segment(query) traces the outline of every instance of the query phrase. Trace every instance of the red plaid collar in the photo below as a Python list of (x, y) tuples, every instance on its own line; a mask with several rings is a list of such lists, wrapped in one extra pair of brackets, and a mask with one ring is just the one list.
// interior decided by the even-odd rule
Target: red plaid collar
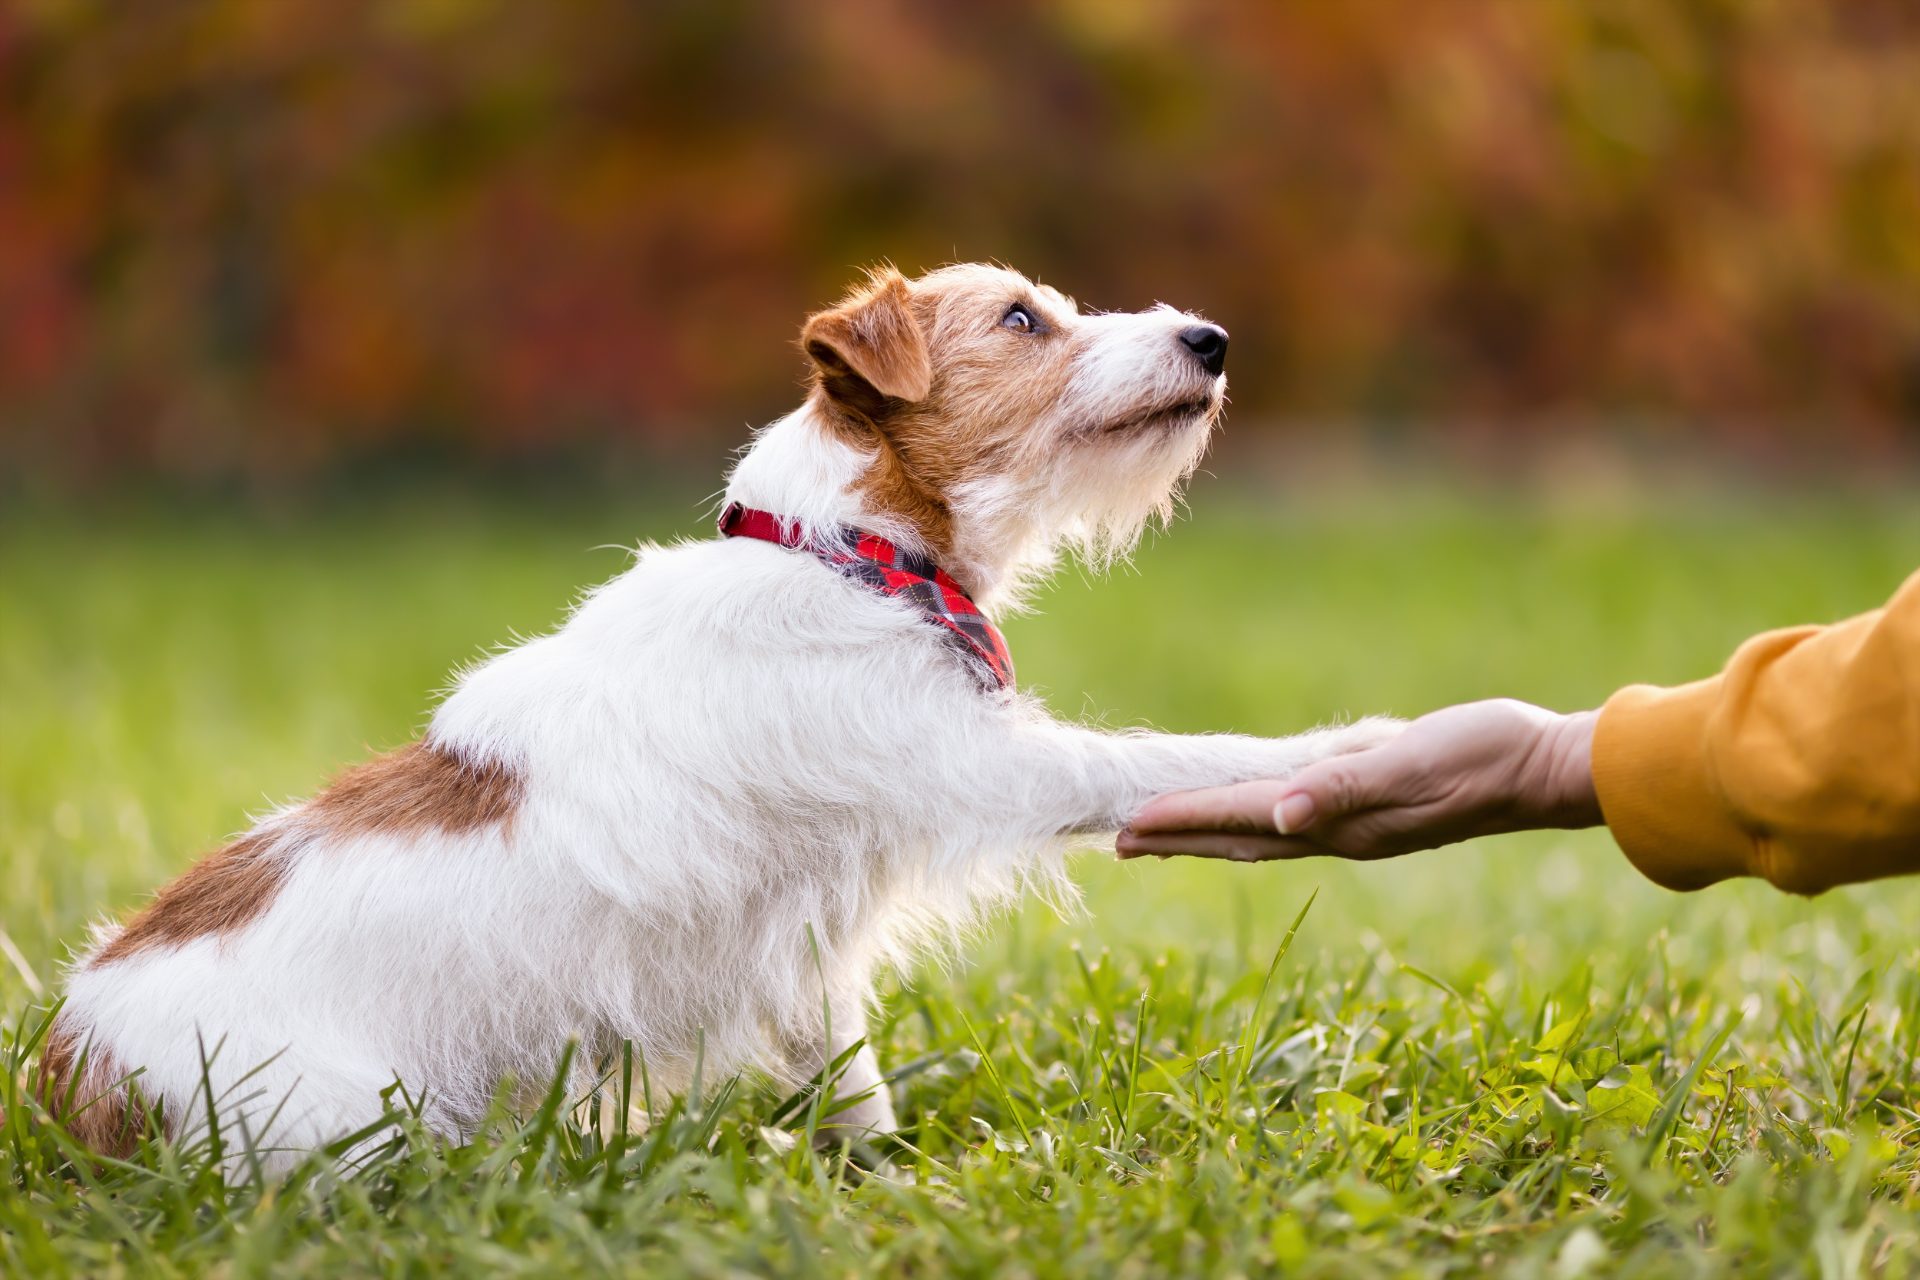
[(884, 594), (910, 603), (928, 621), (942, 627), (949, 640), (969, 658), (986, 689), (1011, 689), (1014, 684), (1014, 666), (1004, 636), (981, 612), (956, 581), (927, 558), (902, 549), (886, 539), (851, 528), (841, 528), (828, 538), (802, 539), (797, 522), (764, 511), (731, 504), (720, 514), (719, 529), (724, 536), (755, 538), (811, 553), (837, 572)]

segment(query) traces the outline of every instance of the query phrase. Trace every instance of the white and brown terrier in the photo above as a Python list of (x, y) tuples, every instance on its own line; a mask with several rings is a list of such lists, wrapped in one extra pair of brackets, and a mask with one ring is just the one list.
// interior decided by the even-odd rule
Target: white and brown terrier
[[(1199, 461), (1224, 400), (1225, 330), (1165, 306), (1134, 314), (1081, 314), (1069, 298), (1002, 268), (960, 264), (911, 280), (884, 269), (802, 331), (813, 380), (804, 405), (758, 434), (729, 477), (724, 538), (640, 550), (633, 567), (591, 593), (561, 628), (466, 670), (419, 741), (346, 772), (314, 798), (278, 811), (193, 867), (124, 924), (103, 929), (76, 965), (43, 1055), (42, 1097), (97, 1149), (125, 1149), (155, 1100), (176, 1138), (204, 1127), (209, 1095), (224, 1123), (288, 1158), (378, 1119), (382, 1092), (400, 1080), (438, 1131), (466, 1135), (502, 1087), (548, 1080), (570, 1041), (589, 1065), (632, 1041), (658, 1085), (682, 1085), (701, 1053), (709, 1076), (752, 1068), (797, 1083), (861, 1039), (875, 973), (1029, 888), (1070, 896), (1063, 854), (1077, 839), (1114, 830), (1160, 792), (1272, 776), (1381, 741), (1395, 726), (1372, 721), (1285, 739), (1107, 732), (1059, 721), (1013, 688), (1005, 649), (991, 623), (1069, 546), (1096, 563), (1128, 548)], [(888, 1129), (894, 1121), (881, 1066), (864, 1047), (837, 1086), (840, 1133)]]

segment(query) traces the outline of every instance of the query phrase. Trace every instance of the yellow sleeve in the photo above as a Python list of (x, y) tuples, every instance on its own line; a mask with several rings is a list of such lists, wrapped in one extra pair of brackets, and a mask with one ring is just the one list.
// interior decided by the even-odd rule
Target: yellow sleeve
[(1593, 777), (1604, 817), (1623, 851), (1648, 878), (1673, 889), (1693, 889), (1737, 875), (1760, 875), (1782, 889), (1811, 895), (1837, 885), (1920, 870), (1920, 574), (1912, 576), (1883, 610), (1828, 627), (1798, 628), (1763, 634), (1743, 645), (1718, 677), (1671, 689), (1634, 686), (1615, 693), (1599, 715), (1593, 746)]

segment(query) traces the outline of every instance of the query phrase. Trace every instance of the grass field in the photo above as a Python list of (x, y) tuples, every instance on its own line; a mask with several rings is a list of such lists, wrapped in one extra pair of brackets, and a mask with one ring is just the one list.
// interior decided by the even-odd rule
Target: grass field
[[(622, 567), (616, 544), (699, 527), (689, 503), (569, 508), (452, 502), (261, 522), (234, 516), (15, 516), (0, 526), (0, 993), (8, 1123), (0, 1138), (0, 1275), (200, 1274), (1097, 1275), (1902, 1275), (1920, 1270), (1920, 1120), (1913, 1065), (1920, 1024), (1920, 885), (1880, 884), (1803, 902), (1745, 882), (1678, 897), (1643, 882), (1600, 834), (1519, 836), (1377, 866), (1079, 863), (1089, 911), (1069, 920), (1036, 906), (995, 926), (952, 965), (900, 977), (874, 1037), (892, 1065), (907, 1142), (887, 1177), (809, 1154), (776, 1096), (751, 1082), (717, 1082), (622, 1135), (608, 1106), (501, 1117), (492, 1136), (461, 1150), (417, 1140), (347, 1175), (315, 1164), (282, 1185), (222, 1185), (202, 1151), (149, 1146), (126, 1168), (76, 1164), (25, 1108), (21, 1044), (91, 917), (123, 909), (267, 804), (308, 791), (330, 769), (411, 735), (448, 671), (492, 644), (554, 624), (577, 589)], [(1348, 712), (1415, 713), (1453, 700), (1507, 693), (1563, 707), (1593, 704), (1619, 683), (1703, 675), (1757, 628), (1838, 616), (1878, 604), (1920, 559), (1920, 507), (1907, 500), (1749, 498), (1545, 506), (1420, 496), (1269, 511), (1214, 486), (1195, 496), (1195, 517), (1103, 583), (1069, 573), (1009, 634), (1024, 677), (1066, 714), (1181, 729), (1289, 730)]]

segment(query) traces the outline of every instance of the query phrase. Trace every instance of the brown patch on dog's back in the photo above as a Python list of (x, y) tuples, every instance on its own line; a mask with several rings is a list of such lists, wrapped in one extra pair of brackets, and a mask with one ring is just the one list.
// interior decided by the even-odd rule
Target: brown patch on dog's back
[(36, 1091), (41, 1102), (78, 1142), (97, 1154), (120, 1159), (129, 1157), (152, 1121), (147, 1107), (113, 1055), (98, 1046), (83, 1046), (62, 1018), (56, 1017), (47, 1037), (40, 1061)]
[(161, 889), (153, 902), (134, 915), (106, 947), (90, 960), (91, 965), (110, 963), (149, 947), (182, 944), (204, 935), (231, 931), (251, 921), (266, 909), (289, 869), (286, 855), (275, 856), (280, 837), (255, 831), (240, 838), (196, 863), (182, 876)]
[(432, 828), (457, 834), (506, 821), (516, 809), (523, 789), (519, 776), (505, 765), (492, 761), (472, 763), (437, 745), (416, 742), (344, 772), (308, 806), (308, 811), (321, 829), (354, 834), (379, 832), (414, 833)]
[(254, 920), (270, 906), (303, 844), (329, 835), (412, 834), (433, 829), (459, 834), (508, 820), (519, 803), (523, 785), (516, 772), (497, 762), (470, 763), (438, 745), (416, 742), (343, 772), (326, 790), (269, 829), (252, 831), (203, 859), (163, 889), (88, 963), (109, 964), (150, 947), (183, 944), (204, 936), (231, 932)]

